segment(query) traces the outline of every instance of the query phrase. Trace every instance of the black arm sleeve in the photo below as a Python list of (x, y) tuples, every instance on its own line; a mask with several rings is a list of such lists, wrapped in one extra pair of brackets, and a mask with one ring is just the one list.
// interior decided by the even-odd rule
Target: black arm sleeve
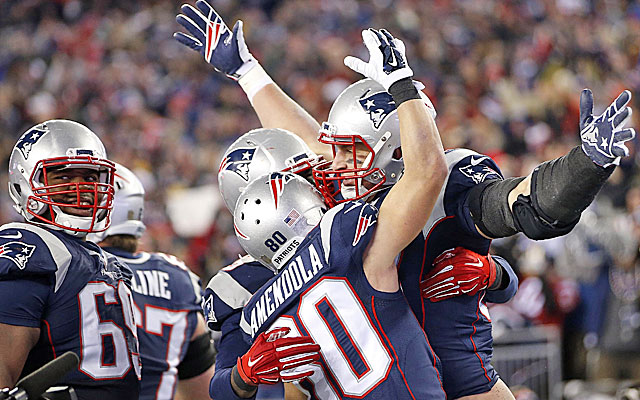
[(591, 203), (608, 178), (614, 172), (615, 166), (603, 168), (593, 163), (578, 145), (565, 156), (543, 163), (534, 170), (532, 177), (534, 182), (536, 202), (541, 211), (550, 218), (550, 222), (557, 221), (561, 224), (569, 224), (578, 219), (580, 215)]
[(541, 164), (532, 173), (530, 196), (519, 195), (513, 205), (513, 213), (508, 202), (508, 195), (524, 178), (510, 178), (503, 181), (492, 181), (481, 184), (471, 190), (468, 199), (469, 208), (475, 224), (484, 233), (494, 238), (509, 236), (521, 231), (530, 238), (538, 240), (560, 236), (569, 232), (578, 221), (582, 212), (593, 200), (615, 167), (603, 168), (596, 165), (588, 158), (578, 146), (562, 157)]
[(190, 342), (184, 358), (178, 366), (178, 379), (187, 379), (195, 377), (203, 373), (213, 365), (215, 361), (215, 353), (212, 342), (208, 333), (204, 333)]

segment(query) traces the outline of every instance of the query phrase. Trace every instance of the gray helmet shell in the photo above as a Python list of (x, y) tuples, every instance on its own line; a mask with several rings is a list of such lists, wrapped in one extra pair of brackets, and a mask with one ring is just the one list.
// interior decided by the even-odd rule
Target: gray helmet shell
[(234, 213), (234, 226), (238, 240), (246, 252), (267, 267), (275, 271), (283, 267), (294, 254), (296, 249), (306, 236), (320, 221), (326, 207), (320, 194), (313, 185), (298, 175), (287, 172), (274, 172), (260, 177), (249, 184), (239, 198)]
[(308, 170), (310, 175), (311, 168), (321, 158), (313, 153), (303, 140), (292, 133), (282, 129), (261, 128), (252, 130), (244, 134), (231, 145), (224, 154), (219, 168), (218, 177), (219, 188), (227, 208), (233, 212), (236, 203), (238, 198), (248, 184), (258, 177), (266, 173), (280, 171), (290, 171), (294, 173), (302, 173)]

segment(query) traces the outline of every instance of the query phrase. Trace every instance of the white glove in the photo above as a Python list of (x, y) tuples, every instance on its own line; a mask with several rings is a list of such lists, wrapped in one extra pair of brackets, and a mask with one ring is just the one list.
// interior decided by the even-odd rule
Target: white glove
[(399, 39), (394, 38), (385, 29), (377, 30), (370, 28), (362, 31), (363, 41), (369, 52), (370, 56), (370, 60), (366, 62), (356, 57), (350, 56), (345, 57), (344, 64), (351, 69), (365, 76), (374, 80), (383, 86), (387, 91), (393, 83), (405, 78), (412, 77), (413, 73), (406, 60), (404, 43)]

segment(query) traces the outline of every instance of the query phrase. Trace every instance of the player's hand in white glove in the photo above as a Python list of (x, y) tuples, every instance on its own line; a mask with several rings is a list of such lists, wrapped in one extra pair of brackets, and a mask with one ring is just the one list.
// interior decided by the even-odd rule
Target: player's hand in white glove
[(213, 8), (204, 0), (197, 0), (196, 5), (197, 9), (188, 4), (183, 4), (181, 8), (182, 13), (176, 17), (177, 22), (185, 28), (189, 33), (177, 32), (172, 36), (181, 43), (203, 54), (205, 60), (213, 66), (216, 70), (225, 74), (236, 81), (258, 64), (256, 59), (250, 53), (244, 39), (243, 32), (243, 22), (238, 20), (231, 31)]
[(356, 57), (350, 56), (345, 57), (344, 64), (351, 69), (379, 83), (388, 91), (392, 84), (402, 79), (413, 77), (413, 72), (407, 62), (405, 54), (405, 44), (399, 39), (395, 38), (387, 31), (383, 29), (379, 30), (370, 28), (362, 31), (363, 41), (369, 52), (370, 58), (368, 63)]
[(623, 128), (633, 113), (631, 108), (627, 106), (631, 98), (631, 92), (626, 90), (621, 93), (602, 114), (594, 118), (593, 113), (593, 94), (590, 89), (584, 89), (581, 94), (580, 101), (580, 136), (584, 153), (596, 164), (603, 167), (607, 167), (611, 165), (619, 165), (620, 158), (629, 155), (629, 150), (624, 143), (635, 138), (635, 130), (631, 128)]

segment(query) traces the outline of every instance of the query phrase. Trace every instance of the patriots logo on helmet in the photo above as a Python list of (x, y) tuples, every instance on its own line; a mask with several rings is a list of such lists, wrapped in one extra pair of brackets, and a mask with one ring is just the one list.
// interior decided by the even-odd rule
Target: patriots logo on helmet
[(219, 173), (225, 170), (227, 170), (235, 173), (248, 183), (249, 180), (249, 166), (253, 159), (256, 150), (255, 146), (254, 148), (239, 148), (229, 153), (222, 161), (219, 169)]
[(277, 210), (278, 206), (279, 200), (284, 190), (284, 186), (289, 180), (293, 179), (292, 175), (279, 173), (280, 172), (275, 172), (270, 175), (269, 182), (273, 199), (274, 199), (275, 207)]
[(25, 268), (27, 263), (29, 259), (32, 255), (36, 247), (35, 245), (31, 245), (19, 242), (10, 242), (0, 245), (0, 258), (6, 258), (14, 262), (21, 270)]
[(462, 174), (472, 179), (475, 184), (478, 184), (483, 182), (489, 178), (500, 179), (501, 177), (496, 171), (492, 169), (488, 166), (483, 164), (474, 164), (473, 158), (471, 164), (458, 168)]
[(395, 104), (390, 94), (386, 92), (380, 92), (369, 95), (369, 91), (367, 91), (358, 101), (363, 110), (367, 113), (375, 129), (378, 129), (384, 121), (396, 108)]
[(32, 148), (32, 147), (47, 131), (35, 128), (33, 128), (24, 134), (19, 140), (16, 146), (22, 153), (25, 159), (27, 159)]
[(365, 234), (369, 228), (377, 222), (373, 218), (376, 213), (376, 209), (366, 206), (361, 208), (360, 215), (359, 215), (353, 242), (352, 245), (356, 246), (357, 244)]

